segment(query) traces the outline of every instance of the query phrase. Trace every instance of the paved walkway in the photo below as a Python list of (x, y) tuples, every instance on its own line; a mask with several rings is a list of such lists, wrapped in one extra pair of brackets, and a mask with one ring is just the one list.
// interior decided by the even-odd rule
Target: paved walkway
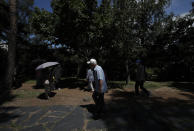
[(50, 107), (26, 107), (14, 108), (16, 107), (1, 108), (0, 118), (1, 116), (0, 125), (0, 131), (13, 131), (17, 130), (26, 131), (62, 131), (81, 130), (100, 129), (106, 128), (106, 127), (101, 120), (96, 120), (92, 119), (92, 114), (88, 112), (86, 108), (81, 107), (77, 106), (54, 106)]
[(0, 107), (0, 131), (152, 131), (167, 131), (165, 130), (174, 131), (194, 131), (194, 110), (192, 109), (187, 110), (187, 112), (182, 112), (181, 114), (182, 108), (181, 110), (176, 107), (171, 107), (163, 109), (162, 108), (156, 111), (152, 107), (144, 105), (136, 105), (136, 107), (131, 107), (121, 106), (115, 105), (117, 106), (108, 107), (109, 111), (105, 114), (103, 118), (96, 120), (93, 118), (92, 111), (94, 107), (93, 105), (75, 106), (65, 106), (59, 105), (61, 106), (27, 107)]

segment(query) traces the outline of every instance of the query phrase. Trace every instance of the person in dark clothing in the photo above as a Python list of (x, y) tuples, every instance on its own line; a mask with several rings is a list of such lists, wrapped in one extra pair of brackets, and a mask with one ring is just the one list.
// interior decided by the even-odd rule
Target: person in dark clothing
[(39, 87), (43, 86), (43, 84), (42, 71), (41, 70), (37, 70), (36, 73), (36, 87), (41, 88)]
[(51, 88), (50, 75), (50, 70), (52, 69), (48, 68), (50, 69), (46, 69), (42, 70), (43, 74), (44, 86), (45, 91), (45, 95), (46, 99), (49, 99), (49, 97), (51, 93)]
[(139, 86), (149, 97), (150, 93), (150, 92), (144, 88), (145, 77), (146, 73), (145, 70), (145, 66), (143, 65), (141, 60), (136, 60), (137, 67), (136, 76), (135, 90), (135, 94), (138, 95), (139, 95)]
[(54, 78), (53, 76), (54, 79), (55, 85), (56, 88), (60, 90), (59, 86), (62, 73), (62, 69), (61, 65), (56, 65), (58, 66), (54, 67), (53, 74)]
[(51, 90), (55, 90), (56, 88), (56, 81), (55, 76), (54, 67), (50, 67), (49, 70), (49, 81), (50, 85), (49, 83)]
[(104, 108), (105, 103), (104, 100), (104, 93), (95, 92), (95, 90), (92, 95), (94, 101), (96, 106), (96, 113), (95, 111), (96, 114), (94, 115), (101, 115), (102, 112)]

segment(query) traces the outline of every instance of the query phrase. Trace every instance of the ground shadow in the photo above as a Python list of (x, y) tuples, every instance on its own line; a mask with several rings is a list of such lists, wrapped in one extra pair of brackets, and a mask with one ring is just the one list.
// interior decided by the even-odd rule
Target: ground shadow
[[(67, 78), (60, 80), (57, 86), (57, 87), (62, 89), (65, 88), (74, 89), (78, 88), (78, 89), (86, 91), (90, 91), (90, 89), (87, 89), (88, 84), (86, 80), (77, 78), (75, 77), (69, 77), (71, 78)], [(109, 81), (108, 83), (107, 81), (108, 88), (113, 89), (118, 88), (122, 88), (127, 84), (123, 83)], [(44, 88), (43, 84), (42, 86), (36, 86), (36, 85), (32, 87), (35, 89), (44, 89)]]
[(190, 99), (194, 100), (194, 95), (193, 94), (183, 93), (178, 93), (181, 95), (185, 96), (189, 99)]
[(16, 112), (15, 111), (19, 108), (17, 107), (0, 107), (0, 119), (1, 117), (0, 122), (0, 126), (2, 124), (3, 125), (9, 121), (16, 118), (20, 117), (20, 115)]
[(1, 90), (0, 89), (1, 94), (0, 92), (0, 105), (4, 104), (6, 102), (14, 100), (15, 97), (16, 99), (16, 95), (11, 94), (11, 91), (9, 90), (5, 90), (7, 91), (3, 90), (4, 91)]
[[(42, 99), (47, 99), (46, 94), (45, 93), (41, 93), (38, 97), (37, 95), (37, 98)], [(49, 97), (53, 97), (57, 94), (55, 92), (51, 92), (49, 96)]]
[(122, 88), (127, 84), (116, 82), (108, 81), (107, 84), (108, 88), (113, 89), (118, 88)]
[(194, 83), (192, 82), (174, 82), (170, 84), (169, 87), (173, 87), (180, 90), (188, 92), (194, 93)]
[(86, 108), (88, 111), (89, 112), (93, 114), (95, 113), (95, 104), (89, 104), (87, 105), (79, 105), (83, 108)]
[[(102, 120), (104, 124), (105, 122), (106, 129), (113, 131), (119, 130), (128, 131), (156, 131), (154, 130), (161, 131), (165, 131), (167, 130), (172, 131), (176, 130), (177, 131), (185, 131), (194, 130), (194, 104), (193, 100), (165, 99), (161, 97), (148, 97), (141, 95), (143, 96), (135, 96), (133, 92), (119, 91), (118, 90), (113, 92), (111, 96), (112, 100), (106, 101), (106, 113), (99, 119)], [(82, 105), (81, 107), (85, 108), (90, 112), (92, 113), (95, 109), (93, 105)]]
[(12, 101), (16, 96), (11, 93), (11, 89), (9, 89), (4, 85), (6, 84), (2, 82), (2, 84), (0, 81), (0, 105), (4, 104), (5, 102)]
[[(86, 88), (88, 84), (86, 80), (85, 82), (85, 80), (74, 77), (69, 77), (71, 78), (66, 78), (59, 81), (59, 82), (56, 86), (56, 88), (59, 88), (64, 89), (62, 88), (74, 89), (78, 88), (78, 89), (86, 91), (90, 91)], [(35, 89), (44, 89), (44, 88), (43, 84), (42, 86), (36, 86), (36, 85), (32, 87)]]
[(45, 87), (43, 85), (39, 86), (35, 85), (31, 87), (34, 89), (44, 89)]

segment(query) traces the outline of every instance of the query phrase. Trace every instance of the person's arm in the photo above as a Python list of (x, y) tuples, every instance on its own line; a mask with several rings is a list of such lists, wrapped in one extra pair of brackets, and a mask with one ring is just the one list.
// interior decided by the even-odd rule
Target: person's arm
[(100, 79), (99, 82), (99, 92), (101, 93), (102, 92), (103, 80)]
[(89, 75), (87, 70), (86, 75), (86, 79), (84, 80), (88, 82), (89, 80), (89, 76), (87, 75)]
[(103, 72), (100, 70), (98, 70), (97, 73), (99, 84), (99, 93), (102, 93), (103, 83)]

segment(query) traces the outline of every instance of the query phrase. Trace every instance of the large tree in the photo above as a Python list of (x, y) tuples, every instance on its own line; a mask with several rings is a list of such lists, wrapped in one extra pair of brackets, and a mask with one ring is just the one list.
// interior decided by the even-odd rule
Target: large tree
[(135, 60), (136, 59), (145, 59), (149, 50), (150, 47), (155, 44), (154, 42), (158, 34), (160, 34), (160, 30), (162, 23), (162, 22), (165, 17), (165, 8), (169, 1), (169, 0), (162, 1), (150, 0), (142, 0), (138, 1), (134, 0), (122, 0), (124, 1), (115, 0), (113, 4), (114, 16), (114, 24), (117, 34), (115, 38), (115, 43), (117, 44), (116, 48), (120, 48), (121, 58), (123, 59), (123, 63), (125, 63), (126, 81), (127, 84), (130, 79), (130, 68), (134, 64), (132, 64)]
[(96, 26), (95, 20), (97, 16), (96, 15), (97, 1), (95, 0), (86, 0), (82, 1), (78, 0), (73, 1), (69, 0), (53, 0), (51, 4), (51, 5), (53, 9), (53, 13), (48, 12), (44, 10), (36, 9), (34, 15), (33, 13), (32, 21), (32, 25), (34, 29), (35, 34), (38, 35), (37, 34), (41, 36), (44, 40), (46, 40), (53, 45), (57, 45), (61, 46), (73, 55), (79, 59), (76, 60), (78, 67), (78, 74), (83, 62), (84, 61), (88, 60), (91, 56), (95, 56), (95, 54), (93, 50), (95, 50), (92, 45), (93, 45), (98, 42), (93, 40), (97, 37)]
[[(18, 0), (15, 2), (14, 0), (14, 2), (10, 0), (9, 2), (10, 6), (10, 11), (9, 9), (10, 17), (7, 21), (11, 23), (9, 27), (8, 25), (8, 29), (10, 29), (10, 32), (4, 32), (4, 41), (7, 42), (8, 40), (8, 53), (8, 67), (6, 80), (8, 85), (9, 82), (10, 87), (9, 85), (10, 88), (12, 84), (10, 83), (13, 83), (13, 78), (14, 76), (17, 80), (16, 75), (17, 77), (20, 71), (20, 73), (21, 74), (22, 71), (19, 69), (25, 70), (26, 68), (26, 63), (29, 63), (25, 60), (28, 60), (26, 56), (27, 53), (26, 52), (27, 48), (29, 48), (30, 38), (30, 33), (29, 18), (33, 9), (32, 7), (33, 5), (33, 0)], [(8, 3), (6, 6), (8, 7)]]
[[(84, 1), (76, 0), (52, 0), (52, 4), (53, 12), (49, 12), (44, 10), (36, 9), (32, 18), (32, 25), (36, 36), (40, 36), (44, 42), (47, 41), (47, 44), (59, 45), (59, 47), (63, 47), (68, 53), (72, 54), (73, 58), (77, 59), (77, 63), (82, 63), (92, 57), (96, 58), (101, 64), (105, 65), (112, 77), (118, 75), (118, 79), (125, 78), (127, 84), (130, 79), (130, 74), (133, 70), (133, 64), (135, 60), (140, 58), (145, 60), (147, 65), (152, 67), (157, 66), (161, 67), (169, 61), (167, 55), (173, 52), (167, 47), (174, 44), (175, 39), (179, 39), (173, 32), (177, 27), (174, 26), (178, 23), (173, 21), (173, 15), (167, 15), (165, 12), (165, 7), (169, 5), (169, 0), (116, 0), (102, 0), (101, 4), (98, 5), (96, 0), (82, 0)], [(177, 36), (181, 33), (182, 32), (177, 32)], [(125, 77), (121, 76), (125, 73)], [(190, 28), (187, 29), (190, 33)], [(78, 70), (81, 68), (78, 65)], [(114, 71), (115, 75), (111, 74)]]
[(14, 74), (15, 66), (15, 57), (16, 53), (15, 55), (16, 49), (15, 51), (16, 47), (16, 40), (17, 26), (16, 5), (16, 0), (11, 0), (9, 1), (10, 17), (10, 30), (9, 34), (8, 47), (8, 61), (7, 78), (6, 80), (7, 84), (7, 88), (11, 88), (13, 83)]

